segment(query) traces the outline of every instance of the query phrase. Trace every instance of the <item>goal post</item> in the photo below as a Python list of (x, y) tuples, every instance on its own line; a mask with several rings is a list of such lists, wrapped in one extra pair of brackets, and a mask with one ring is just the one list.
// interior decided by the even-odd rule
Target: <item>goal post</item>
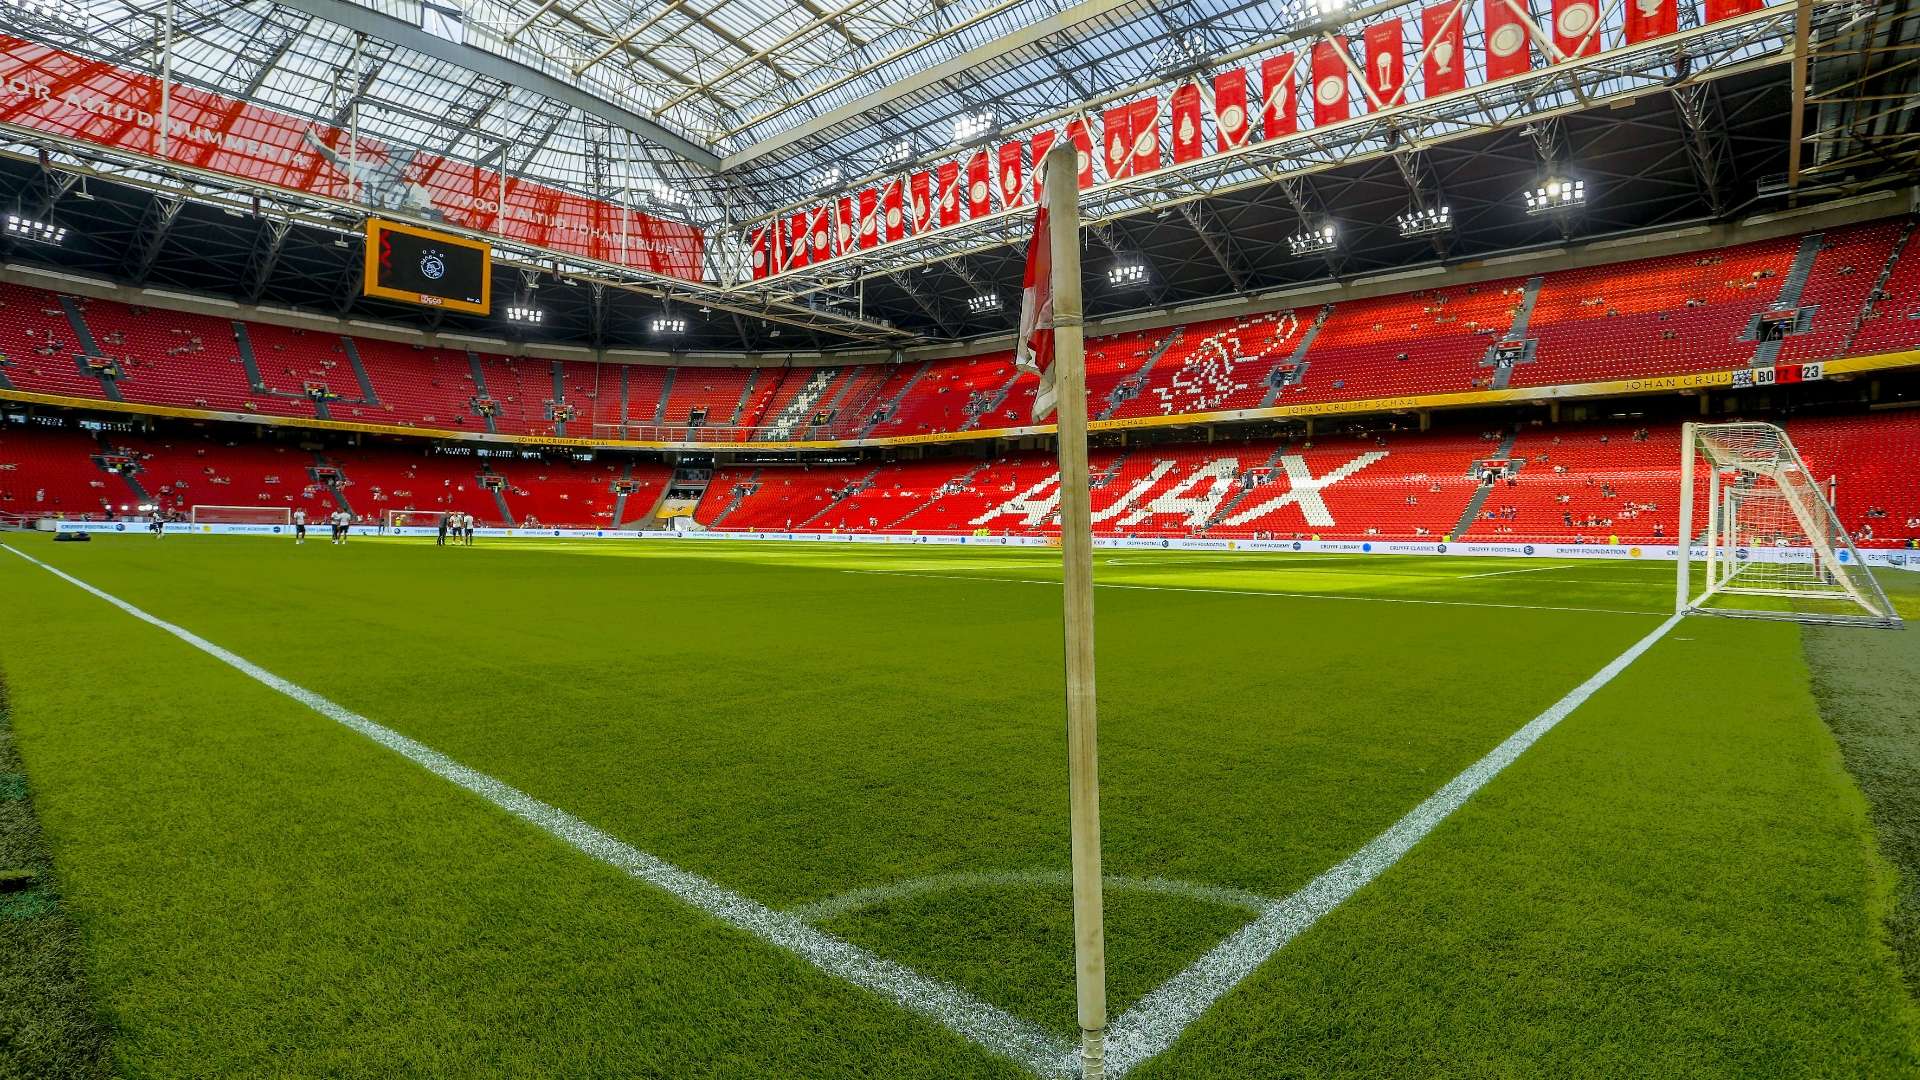
[(422, 528), (436, 528), (449, 511), (414, 509), (390, 509), (383, 512), (383, 522), (388, 529), (411, 527)]
[(291, 525), (293, 509), (283, 506), (259, 506), (196, 504), (190, 507), (189, 520), (193, 525), (216, 524), (259, 525)]
[[(1769, 422), (1686, 423), (1682, 431), (1676, 603), (1678, 612), (1808, 622), (1900, 626), (1900, 619), (1785, 431)], [(1700, 575), (1695, 574), (1696, 544), (1699, 550)]]

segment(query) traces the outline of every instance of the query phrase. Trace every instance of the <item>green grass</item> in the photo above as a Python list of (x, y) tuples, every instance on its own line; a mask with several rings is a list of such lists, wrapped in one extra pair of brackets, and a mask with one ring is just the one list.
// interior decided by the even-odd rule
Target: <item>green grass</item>
[[(0, 551), (0, 592), (26, 617), (0, 621), (22, 750), (94, 986), (114, 1027), (114, 1067), (124, 1075), (449, 1076), (1015, 1076), (1018, 1067), (625, 877), (24, 561)], [(1046, 551), (735, 544), (532, 543), (447, 551), (414, 541), (295, 546), (263, 540), (113, 538), (73, 547), (24, 536), (15, 546), (650, 852), (778, 909), (942, 874), (1060, 872), (1067, 865), (1057, 566)], [(1910, 1075), (1919, 1028), (1885, 926), (1893, 879), (1818, 709), (1793, 626), (1691, 619), (1510, 768), (1395, 868), (1273, 958), (1141, 1075)], [(1107, 872), (1285, 896), (1337, 863), (1655, 626), (1672, 603), (1671, 567), (1656, 564), (1127, 553), (1099, 558), (1101, 755)], [(980, 884), (884, 900), (826, 918), (824, 928), (1064, 1035), (1074, 1030), (1069, 908), (1064, 885)], [(1188, 896), (1119, 891), (1110, 896), (1110, 990), (1116, 1014), (1251, 917), (1243, 908)]]
[[(1862, 635), (1835, 628), (1820, 627), (1807, 630), (1804, 647), (1822, 712), (1852, 773), (1868, 800), (1879, 846), (1898, 872), (1892, 908), (1887, 917), (1890, 934), (1910, 991), (1920, 997), (1920, 707), (1913, 695), (1920, 686), (1920, 633)], [(1912, 610), (1920, 607), (1920, 579), (1890, 577), (1887, 583), (1896, 605)]]
[(13, 740), (6, 682), (0, 677), (0, 1078), (85, 1078), (105, 1076), (105, 1030), (98, 1020), (82, 967), (81, 949), (75, 927), (59, 904), (52, 867)]

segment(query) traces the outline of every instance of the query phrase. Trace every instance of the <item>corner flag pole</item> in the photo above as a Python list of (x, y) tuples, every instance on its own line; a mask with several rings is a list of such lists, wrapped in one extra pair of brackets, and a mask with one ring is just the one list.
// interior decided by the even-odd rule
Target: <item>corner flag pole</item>
[(1063, 566), (1066, 698), (1070, 779), (1070, 807), (1077, 1011), (1082, 1037), (1082, 1075), (1085, 1080), (1103, 1079), (1106, 1011), (1102, 881), (1098, 784), (1091, 524), (1076, 147), (1064, 142), (1049, 151), (1044, 168), (1052, 268), (1053, 328), (1052, 376), (1057, 398), (1057, 426)]

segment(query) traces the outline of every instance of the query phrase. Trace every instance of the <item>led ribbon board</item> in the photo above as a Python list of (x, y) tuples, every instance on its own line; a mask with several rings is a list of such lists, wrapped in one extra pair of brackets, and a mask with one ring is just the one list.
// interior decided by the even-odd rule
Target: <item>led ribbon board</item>
[(363, 295), (444, 309), (484, 315), (490, 313), (490, 246), (484, 242), (378, 219), (367, 219)]

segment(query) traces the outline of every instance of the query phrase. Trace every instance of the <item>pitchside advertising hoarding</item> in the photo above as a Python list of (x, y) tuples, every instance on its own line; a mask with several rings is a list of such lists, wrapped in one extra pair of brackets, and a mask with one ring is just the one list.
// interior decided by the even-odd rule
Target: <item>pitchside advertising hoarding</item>
[[(1678, 554), (1676, 545), (1613, 544), (1416, 542), (1381, 540), (1269, 540), (1190, 538), (1095, 537), (1092, 544), (1097, 549), (1360, 555), (1405, 555), (1648, 561), (1673, 561)], [(1057, 537), (941, 534), (895, 534), (598, 530), (545, 528), (476, 528), (478, 537), (596, 539), (698, 542), (719, 540), (736, 541), (1058, 548)], [(291, 525), (183, 524), (170, 525), (166, 535), (292, 536)], [(41, 531), (142, 534), (150, 529), (145, 521), (66, 522), (43, 519), (36, 524)], [(1868, 549), (1859, 554), (1866, 564), (1920, 571), (1920, 550)], [(1807, 548), (1744, 548), (1742, 557), (1755, 562), (1807, 562)], [(354, 536), (435, 537), (433, 527), (392, 527), (382, 530), (376, 525), (355, 525)], [(1690, 550), (1693, 560), (1705, 560), (1708, 550), (1697, 546)], [(327, 527), (322, 522), (309, 531)]]
[(169, 85), (164, 153), (159, 136), (160, 80), (145, 73), (0, 33), (0, 122), (284, 189), (360, 204), (381, 212), (488, 233), (521, 243), (690, 281), (702, 280), (705, 238), (701, 230), (535, 182), (510, 177), (432, 153), (394, 146), (328, 125), (178, 83)]

